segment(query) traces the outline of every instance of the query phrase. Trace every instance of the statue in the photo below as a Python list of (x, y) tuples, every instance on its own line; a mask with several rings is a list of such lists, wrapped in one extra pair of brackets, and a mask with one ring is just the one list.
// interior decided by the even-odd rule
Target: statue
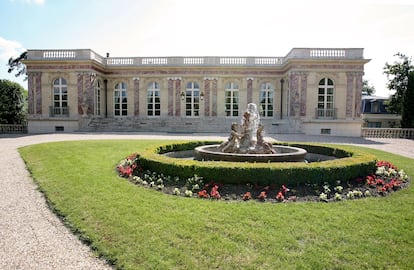
[(223, 152), (235, 152), (239, 148), (239, 144), (241, 136), (237, 131), (238, 127), (238, 124), (234, 122), (233, 122), (231, 126), (231, 133), (227, 141), (222, 143), (222, 144), (217, 148)]
[(257, 147), (256, 147), (259, 152), (260, 153), (271, 154), (275, 154), (276, 152), (273, 147), (271, 143), (265, 141), (263, 136), (264, 126), (261, 124), (259, 124), (259, 126), (257, 130)]
[(264, 126), (260, 124), (260, 116), (255, 103), (249, 103), (241, 121), (241, 132), (238, 132), (239, 125), (236, 123), (232, 123), (231, 128), (231, 133), (227, 141), (222, 143), (218, 148), (221, 152), (232, 153), (239, 153), (246, 154), (244, 153), (257, 154), (270, 154), (275, 153), (275, 151), (270, 143), (264, 141), (263, 134)]
[(257, 141), (257, 136), (256, 138), (257, 130), (258, 126), (260, 122), (260, 116), (258, 112), (256, 104), (252, 103), (249, 103), (246, 110), (243, 115), (242, 124), (242, 136), (240, 146), (242, 150), (246, 150), (247, 153), (249, 149), (251, 150), (255, 149)]

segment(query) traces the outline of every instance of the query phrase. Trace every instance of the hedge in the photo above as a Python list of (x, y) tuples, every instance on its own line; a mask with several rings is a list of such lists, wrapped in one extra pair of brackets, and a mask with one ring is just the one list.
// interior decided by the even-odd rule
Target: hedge
[(245, 184), (249, 183), (263, 185), (269, 185), (273, 184), (280, 185), (284, 184), (292, 187), (305, 184), (321, 184), (327, 182), (334, 185), (337, 180), (346, 181), (369, 175), (375, 172), (376, 157), (372, 155), (363, 153), (356, 151), (351, 152), (339, 146), (330, 146), (319, 144), (293, 144), (282, 143), (285, 145), (303, 148), (312, 153), (334, 156), (338, 158), (333, 160), (309, 163), (295, 162), (264, 163), (201, 161), (181, 159), (166, 156), (161, 154), (173, 151), (178, 151), (191, 150), (200, 145), (215, 144), (220, 142), (206, 141), (194, 141), (190, 142), (181, 142), (170, 144), (160, 145), (154, 148), (149, 148), (140, 153), (140, 163), (143, 169), (154, 171), (172, 176), (178, 176), (185, 179), (197, 175), (202, 177), (208, 181), (213, 180), (216, 182), (224, 184)]

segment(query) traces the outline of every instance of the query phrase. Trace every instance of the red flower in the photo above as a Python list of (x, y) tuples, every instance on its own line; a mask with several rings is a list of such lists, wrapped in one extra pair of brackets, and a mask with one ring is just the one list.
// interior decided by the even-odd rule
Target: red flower
[(393, 169), (397, 171), (398, 171), (397, 167), (391, 163), (387, 161), (378, 161), (376, 164), (377, 167), (383, 167), (381, 166), (388, 168)]
[(284, 196), (283, 192), (281, 191), (279, 191), (276, 196), (276, 200), (280, 201), (279, 202), (283, 201), (285, 197)]
[(266, 191), (262, 191), (258, 196), (257, 198), (262, 201), (265, 201), (266, 197), (267, 199), (267, 195)]
[(250, 192), (246, 192), (243, 196), (243, 200), (246, 201), (252, 199), (252, 196)]
[(209, 198), (209, 193), (208, 195), (207, 190), (204, 189), (198, 192), (199, 199), (200, 198)]
[(372, 186), (370, 187), (375, 187), (377, 185), (375, 177), (371, 176), (367, 176), (366, 181), (367, 185)]
[(289, 193), (290, 189), (289, 189), (283, 184), (281, 188), (282, 195), (286, 195), (288, 191)]
[(376, 185), (381, 186), (385, 184), (384, 180), (380, 179), (376, 179)]
[(218, 185), (214, 185), (214, 187), (212, 188), (210, 193), (211, 197), (215, 198), (216, 199), (220, 199), (221, 197), (220, 193), (218, 191), (219, 187)]

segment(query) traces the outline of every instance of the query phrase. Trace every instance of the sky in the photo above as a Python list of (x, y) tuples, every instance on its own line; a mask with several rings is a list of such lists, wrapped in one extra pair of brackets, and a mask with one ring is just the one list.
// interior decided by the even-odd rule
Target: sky
[(371, 60), (365, 67), (364, 79), (376, 88), (376, 95), (387, 96), (391, 93), (386, 87), (387, 78), (383, 71), (386, 62), (391, 64), (399, 59), (393, 55), (400, 52), (410, 57), (414, 56), (414, 0), (291, 0), (287, 1), (265, 0), (86, 0), (0, 0), (0, 79), (7, 79), (18, 82), (27, 90), (27, 82), (7, 72), (8, 58), (17, 56), (28, 49), (91, 49), (103, 56), (108, 52), (111, 57), (168, 56), (268, 56), (285, 57), (292, 48), (364, 48), (364, 57)]

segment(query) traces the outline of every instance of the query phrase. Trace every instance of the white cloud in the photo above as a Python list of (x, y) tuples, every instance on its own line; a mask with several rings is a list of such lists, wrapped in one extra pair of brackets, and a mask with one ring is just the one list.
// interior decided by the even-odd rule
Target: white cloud
[(32, 4), (41, 5), (45, 4), (45, 1), (47, 0), (25, 0), (26, 3)]
[(18, 56), (23, 52), (26, 50), (19, 42), (15, 41), (7, 40), (1, 37), (0, 38), (0, 62), (8, 62), (9, 58)]

